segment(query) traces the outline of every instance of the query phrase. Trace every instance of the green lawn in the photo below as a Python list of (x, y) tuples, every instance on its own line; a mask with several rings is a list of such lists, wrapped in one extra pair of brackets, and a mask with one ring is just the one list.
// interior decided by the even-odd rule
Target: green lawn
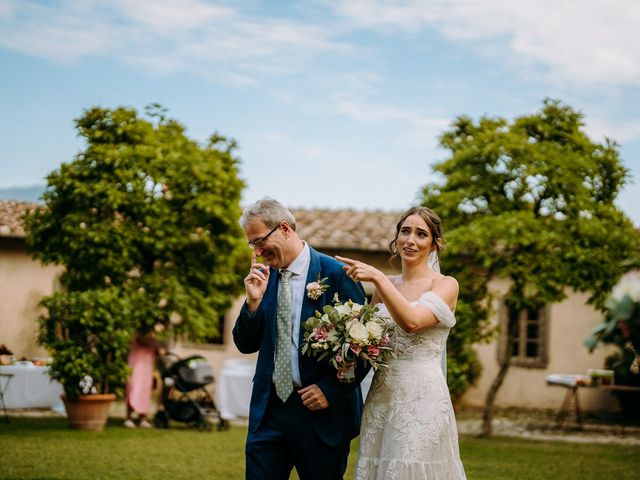
[[(192, 480), (242, 479), (244, 466), (243, 451), (246, 428), (232, 427), (229, 431), (204, 433), (177, 425), (168, 430), (128, 430), (120, 426), (121, 421), (114, 421), (101, 433), (72, 431), (67, 428), (66, 419), (13, 417), (7, 425), (0, 418), (0, 480), (103, 479), (150, 479), (155, 480), (181, 478)], [(637, 478), (640, 465), (640, 447), (610, 445), (539, 442), (500, 438), (487, 440), (463, 436), (461, 440), (461, 455), (469, 480), (492, 479), (513, 479), (592, 480), (601, 479), (620, 480)], [(354, 441), (347, 478), (352, 478), (357, 445)]]

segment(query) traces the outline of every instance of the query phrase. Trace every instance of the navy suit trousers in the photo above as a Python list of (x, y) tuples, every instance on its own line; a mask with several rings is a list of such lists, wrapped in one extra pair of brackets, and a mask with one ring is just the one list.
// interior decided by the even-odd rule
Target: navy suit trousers
[(346, 469), (350, 443), (336, 447), (329, 446), (320, 440), (315, 431), (311, 417), (319, 412), (310, 412), (302, 403), (300, 396), (296, 390), (284, 404), (272, 387), (268, 405), (261, 426), (254, 432), (249, 432), (246, 447), (246, 479), (251, 480), (288, 480), (293, 467), (295, 467), (301, 480), (341, 480)]

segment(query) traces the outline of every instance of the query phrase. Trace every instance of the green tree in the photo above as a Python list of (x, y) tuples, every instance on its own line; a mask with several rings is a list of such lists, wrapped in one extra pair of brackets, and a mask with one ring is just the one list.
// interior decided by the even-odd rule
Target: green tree
[[(461, 298), (477, 305), (489, 292), (487, 285), (492, 278), (508, 278), (510, 286), (505, 302), (511, 312), (526, 308), (534, 309), (564, 299), (567, 288), (590, 293), (590, 303), (601, 309), (606, 295), (623, 272), (638, 264), (639, 239), (630, 220), (613, 204), (628, 175), (620, 160), (616, 143), (608, 139), (601, 143), (592, 142), (584, 132), (582, 114), (557, 100), (547, 99), (538, 113), (519, 117), (510, 122), (503, 118), (481, 118), (477, 123), (467, 117), (459, 117), (440, 139), (441, 145), (450, 151), (450, 157), (433, 167), (441, 176), (441, 181), (426, 185), (423, 191), (423, 203), (440, 214), (448, 227), (449, 252), (445, 259), (445, 271), (466, 272), (461, 282)], [(499, 370), (487, 394), (483, 423), (484, 435), (490, 435), (494, 401), (509, 369), (512, 349), (507, 348), (500, 361)], [(517, 315), (510, 315), (506, 327), (507, 345), (511, 345), (516, 334)], [(484, 311), (480, 311), (479, 322), (484, 321)]]
[[(143, 332), (165, 328), (165, 333), (201, 339), (219, 334), (218, 322), (242, 287), (241, 277), (249, 258), (238, 221), (241, 212), (239, 202), (244, 183), (238, 178), (237, 160), (234, 156), (235, 143), (215, 134), (203, 145), (188, 138), (181, 123), (165, 117), (166, 111), (154, 104), (148, 111), (149, 119), (141, 118), (135, 110), (127, 108), (90, 108), (76, 122), (77, 129), (86, 142), (85, 149), (48, 176), (48, 185), (44, 195), (45, 206), (27, 216), (27, 246), (32, 255), (46, 264), (64, 265), (61, 283), (66, 296), (46, 299), (43, 304), (56, 307), (48, 311), (64, 312), (70, 322), (70, 310), (63, 308), (64, 299), (72, 303), (73, 293), (117, 291), (121, 316), (126, 318), (126, 329)], [(41, 339), (52, 341), (51, 319), (43, 318)], [(113, 306), (104, 318), (118, 317)]]

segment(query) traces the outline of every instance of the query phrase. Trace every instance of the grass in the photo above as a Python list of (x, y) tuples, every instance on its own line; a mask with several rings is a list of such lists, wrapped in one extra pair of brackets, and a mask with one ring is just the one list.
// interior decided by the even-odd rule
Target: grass
[[(13, 417), (7, 425), (0, 419), (0, 480), (21, 480), (142, 479), (187, 478), (191, 480), (244, 479), (244, 445), (246, 428), (234, 426), (229, 431), (204, 433), (177, 424), (168, 430), (128, 430), (120, 426), (121, 421), (113, 420), (102, 433), (71, 431), (63, 418), (35, 418)], [(501, 438), (485, 439), (461, 437), (461, 455), (469, 480), (496, 479), (549, 479), (558, 480), (579, 478), (583, 480), (610, 479), (622, 480), (636, 478), (640, 463), (640, 447), (630, 446), (527, 441)], [(346, 479), (352, 479), (358, 442), (354, 442)]]

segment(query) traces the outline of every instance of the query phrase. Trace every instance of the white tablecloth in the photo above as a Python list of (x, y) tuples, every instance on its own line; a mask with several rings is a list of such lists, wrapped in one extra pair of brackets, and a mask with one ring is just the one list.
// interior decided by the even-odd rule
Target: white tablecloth
[[(252, 387), (252, 381), (255, 370), (255, 361), (251, 360), (231, 359), (225, 361), (218, 380), (216, 393), (217, 405), (223, 418), (228, 420), (240, 417), (248, 417)], [(373, 375), (373, 369), (362, 382), (361, 386), (364, 399), (369, 391)]]
[[(48, 374), (49, 367), (30, 365), (11, 365), (7, 366), (0, 366), (0, 373), (11, 374), (13, 375), (4, 391), (4, 401), (7, 409), (28, 408), (50, 408), (54, 410), (64, 412), (64, 406), (60, 396), (63, 392), (62, 386), (59, 382), (51, 380)], [(3, 376), (0, 376), (0, 382), (4, 388), (8, 378)]]
[(221, 370), (219, 378), (216, 385), (216, 397), (221, 416), (225, 419), (234, 419), (238, 417), (248, 417), (251, 393), (252, 389), (252, 380), (256, 365), (254, 360), (229, 359), (225, 361)]

